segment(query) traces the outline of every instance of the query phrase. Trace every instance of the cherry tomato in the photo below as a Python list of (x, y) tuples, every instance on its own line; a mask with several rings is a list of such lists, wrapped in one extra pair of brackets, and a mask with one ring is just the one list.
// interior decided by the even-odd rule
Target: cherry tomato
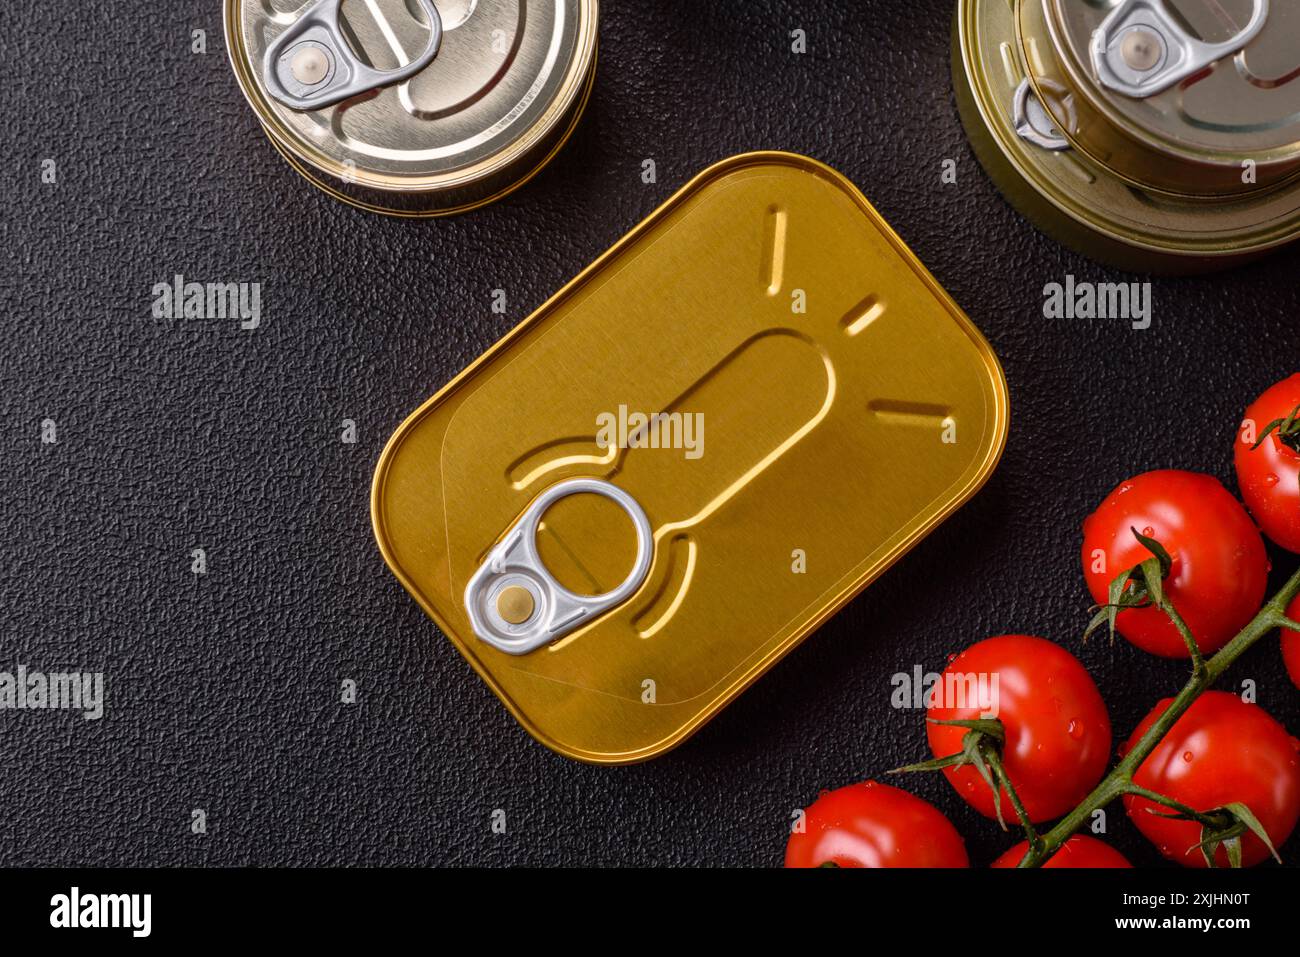
[(1281, 547), (1292, 552), (1300, 552), (1300, 454), (1274, 431), (1255, 449), (1255, 444), (1268, 425), (1278, 419), (1286, 419), (1300, 404), (1300, 373), (1276, 384), (1263, 393), (1247, 410), (1234, 447), (1234, 456), (1238, 483), (1243, 499), (1265, 534)]
[[(973, 720), (992, 710), (1005, 727), (1002, 763), (1030, 818), (1036, 822), (1059, 816), (1075, 807), (1099, 781), (1108, 764), (1111, 746), (1111, 728), (1105, 704), (1091, 677), (1075, 657), (1055, 643), (1033, 636), (1007, 635), (980, 641), (952, 660), (935, 690), (937, 701), (927, 714), (931, 720)], [(945, 768), (943, 772), (963, 799), (986, 816), (995, 817), (994, 793), (973, 765)], [(928, 740), (935, 758), (961, 752), (966, 728), (928, 723)], [(994, 700), (972, 700), (971, 688), (982, 685)], [(1004, 793), (1001, 803), (1004, 818), (1015, 820), (1015, 811)]]
[[(1070, 838), (1054, 855), (1040, 866), (1045, 868), (1128, 868), (1132, 866), (1124, 856), (1100, 840), (1084, 835), (1075, 835)], [(1028, 842), (1022, 842), (1003, 854), (992, 864), (992, 868), (1016, 868), (1029, 849)]]
[[(1300, 632), (1284, 629), (1281, 638), (1281, 646), (1286, 669), (1293, 683), (1300, 689)], [(1286, 613), (1288, 618), (1292, 621), (1300, 622), (1300, 597), (1297, 597), (1289, 606)]]
[[(1265, 597), (1269, 565), (1263, 540), (1243, 506), (1213, 477), (1184, 471), (1166, 470), (1145, 473), (1120, 484), (1085, 522), (1082, 558), (1088, 589), (1097, 604), (1107, 603), (1111, 580), (1152, 555), (1133, 535), (1134, 529), (1159, 542), (1171, 556), (1173, 566), (1164, 582), (1164, 591), (1191, 631), (1203, 653), (1209, 654), (1219, 649), (1255, 616)], [(1116, 629), (1136, 647), (1169, 658), (1190, 657), (1185, 644), (1170, 618), (1155, 606), (1120, 611)]]
[(954, 826), (931, 804), (903, 790), (870, 780), (822, 794), (806, 811), (803, 831), (791, 833), (785, 856), (786, 868), (815, 867), (831, 864), (841, 867), (881, 868), (960, 868), (970, 866), (964, 843)]
[[(1300, 815), (1300, 743), (1259, 706), (1245, 703), (1235, 694), (1210, 690), (1197, 699), (1135, 773), (1133, 782), (1202, 812), (1237, 802), (1246, 804), (1277, 848), (1289, 837)], [(1144, 798), (1125, 796), (1124, 805), (1134, 824), (1167, 858), (1187, 866), (1206, 867), (1203, 855), (1195, 846), (1201, 841), (1201, 825), (1194, 821), (1181, 821), (1159, 816), (1168, 810)], [(1248, 867), (1269, 857), (1266, 845), (1251, 833), (1242, 837), (1242, 863)], [(1173, 701), (1166, 698), (1142, 721), (1124, 748), (1125, 754)], [(1229, 866), (1226, 852), (1221, 846), (1214, 855), (1219, 866)]]

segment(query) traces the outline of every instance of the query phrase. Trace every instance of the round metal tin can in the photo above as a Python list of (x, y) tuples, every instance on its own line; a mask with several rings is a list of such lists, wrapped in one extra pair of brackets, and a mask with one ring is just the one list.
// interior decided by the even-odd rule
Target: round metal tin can
[(298, 172), (324, 192), (357, 207), (399, 216), (437, 216), (466, 211), (493, 201), (518, 188), (544, 167), (569, 138), (587, 103), (596, 69), (598, 0), (225, 0), (225, 29), (229, 56), (239, 83), (273, 145)]
[(1183, 274), (1227, 267), (1255, 257), (1300, 237), (1300, 44), (1300, 3), (1295, 0), (959, 0), (953, 38), (954, 85), (962, 119), (979, 159), (1010, 201), (1049, 234), (1097, 259), (1130, 270)]

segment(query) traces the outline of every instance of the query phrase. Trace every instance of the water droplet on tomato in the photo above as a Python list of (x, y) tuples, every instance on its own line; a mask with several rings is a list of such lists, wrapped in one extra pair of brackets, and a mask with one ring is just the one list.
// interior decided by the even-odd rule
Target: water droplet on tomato
[(1190, 763), (1194, 758), (1193, 752), (1189, 751), (1185, 751), (1182, 755), (1182, 760), (1187, 763)]
[(1155, 531), (1152, 526), (1146, 526), (1143, 530), (1142, 534), (1147, 537), (1154, 537)]
[(1084, 733), (1083, 723), (1077, 718), (1071, 718), (1068, 724), (1067, 732), (1071, 738), (1078, 740), (1082, 738)]
[(1268, 487), (1272, 487), (1277, 485), (1279, 481), (1279, 477), (1275, 474), (1269, 474), (1264, 479), (1264, 484)]

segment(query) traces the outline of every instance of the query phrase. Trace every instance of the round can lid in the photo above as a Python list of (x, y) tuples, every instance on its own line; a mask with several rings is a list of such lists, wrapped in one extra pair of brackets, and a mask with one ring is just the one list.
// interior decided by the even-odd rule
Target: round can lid
[[(474, 184), (491, 183), (486, 196), (531, 173), (539, 149), (551, 149), (558, 131), (570, 123), (584, 100), (596, 56), (597, 0), (432, 0), (441, 24), (430, 24), (426, 3), (404, 0), (226, 0), (226, 29), (231, 60), (242, 89), (277, 147), (292, 161), (297, 160), (344, 183), (392, 194), (446, 194), (459, 203)], [(427, 66), (400, 82), (363, 91), (340, 102), (317, 109), (290, 106), (274, 90), (268, 53), (282, 35), (322, 7), (337, 7), (337, 30), (348, 49), (339, 53), (345, 64), (355, 60), (358, 73), (396, 76), (434, 42), (438, 52)], [(318, 34), (305, 34), (301, 49), (313, 48), (290, 66), (300, 89), (329, 79), (333, 66), (317, 62)]]
[[(1182, 274), (1222, 268), (1251, 259), (1300, 237), (1300, 181), (1295, 178), (1269, 188), (1211, 196), (1159, 192), (1116, 174), (1117, 160), (1140, 157), (1138, 148), (1102, 138), (1103, 123), (1063, 70), (1055, 70), (1056, 53), (1044, 26), (1026, 15), (1056, 0), (1016, 0), (1015, 5), (987, 0), (960, 0), (954, 28), (953, 60), (954, 86), (960, 115), (978, 158), (1008, 199), (1041, 229), (1088, 255), (1127, 270)], [(1163, 167), (1180, 175), (1205, 175), (1209, 165), (1165, 161)], [(1029, 118), (1029, 93), (1051, 120), (1035, 117), (1032, 131), (1049, 137), (1026, 135), (1022, 121)], [(1241, 170), (1222, 165), (1223, 179), (1240, 181)], [(1109, 148), (1104, 163), (1084, 146)]]
[[(1294, 0), (1124, 0), (1114, 3), (1072, 0), (1022, 0), (1025, 9), (1046, 7), (1046, 25), (1071, 85), (1110, 132), (1098, 127), (1072, 130), (1096, 148), (1093, 155), (1122, 175), (1160, 187), (1193, 194), (1232, 192), (1233, 181), (1241, 192), (1241, 164), (1248, 159), (1258, 166), (1258, 187), (1276, 183), (1300, 171), (1300, 4)], [(1030, 70), (1037, 64), (1030, 50)]]

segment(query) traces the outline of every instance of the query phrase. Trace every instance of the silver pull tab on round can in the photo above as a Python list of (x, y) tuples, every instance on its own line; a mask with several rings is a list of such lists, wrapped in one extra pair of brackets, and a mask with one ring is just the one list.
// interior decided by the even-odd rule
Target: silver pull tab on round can
[(306, 111), (321, 109), (366, 92), (405, 81), (416, 75), (431, 63), (439, 51), (443, 32), (441, 18), (432, 0), (417, 0), (427, 18), (430, 32), (426, 47), (419, 56), (395, 70), (377, 70), (357, 58), (340, 29), (340, 12), (343, 0), (317, 0), (267, 48), (263, 66), (266, 89), (274, 98), (295, 110)]
[(1124, 0), (1106, 18), (1092, 36), (1091, 57), (1100, 83), (1107, 88), (1133, 98), (1144, 99), (1158, 94), (1226, 57), (1236, 54), (1251, 42), (1263, 29), (1269, 13), (1269, 0), (1255, 0), (1252, 15), (1247, 25), (1231, 38), (1219, 43), (1209, 43), (1192, 36), (1168, 11), (1161, 0)]
[(1026, 76), (1015, 91), (1013, 102), (1013, 117), (1015, 129), (1022, 139), (1048, 151), (1068, 151), (1071, 147), (1069, 140), (1056, 125), (1055, 121), (1046, 109), (1032, 88), (1030, 80)]
[[(553, 642), (630, 598), (645, 580), (653, 560), (653, 532), (645, 512), (631, 494), (601, 479), (572, 479), (555, 484), (540, 495), (489, 554), (466, 586), (464, 601), (474, 633), (480, 639), (508, 654), (523, 655)], [(600, 596), (582, 596), (569, 591), (544, 567), (535, 539), (543, 514), (560, 499), (583, 493), (602, 495), (620, 506), (633, 522), (637, 538), (637, 552), (632, 570), (619, 587)]]

